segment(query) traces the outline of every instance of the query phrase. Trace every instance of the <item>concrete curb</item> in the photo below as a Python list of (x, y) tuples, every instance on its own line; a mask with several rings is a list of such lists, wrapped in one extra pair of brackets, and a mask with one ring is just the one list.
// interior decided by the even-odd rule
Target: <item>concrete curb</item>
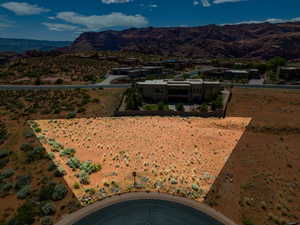
[(147, 199), (162, 200), (181, 204), (185, 206), (190, 207), (203, 213), (226, 225), (237, 225), (234, 222), (220, 213), (204, 204), (200, 203), (196, 201), (184, 198), (161, 193), (155, 193), (137, 192), (135, 193), (131, 193), (121, 194), (116, 196), (112, 196), (81, 209), (74, 213), (66, 216), (62, 218), (62, 220), (55, 224), (57, 225), (71, 225), (83, 218), (97, 211), (115, 204), (124, 202), (132, 200), (143, 200)]

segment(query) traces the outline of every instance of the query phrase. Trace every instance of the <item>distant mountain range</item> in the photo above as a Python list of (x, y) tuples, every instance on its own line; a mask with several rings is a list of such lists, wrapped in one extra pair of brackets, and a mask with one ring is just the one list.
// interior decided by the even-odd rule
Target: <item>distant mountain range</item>
[(68, 46), (73, 42), (63, 41), (46, 41), (38, 40), (22, 39), (18, 39), (0, 38), (0, 52), (14, 52), (21, 53), (29, 50), (33, 50), (48, 51), (59, 48)]
[(300, 58), (300, 23), (292, 23), (270, 24), (271, 23), (228, 25), (223, 26), (211, 25), (196, 27), (150, 28), (131, 29), (120, 31), (88, 32), (82, 34), (74, 41), (70, 47), (64, 48), (61, 50), (68, 51), (105, 50), (125, 50), (169, 56), (202, 57), (227, 57), (250, 58), (270, 58), (276, 56), (281, 56), (289, 59), (296, 58)]

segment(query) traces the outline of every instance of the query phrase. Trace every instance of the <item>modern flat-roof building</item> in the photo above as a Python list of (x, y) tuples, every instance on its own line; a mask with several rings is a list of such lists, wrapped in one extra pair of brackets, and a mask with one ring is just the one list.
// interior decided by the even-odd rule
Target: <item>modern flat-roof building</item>
[(113, 76), (114, 75), (127, 75), (130, 77), (140, 77), (152, 74), (161, 74), (163, 71), (163, 67), (157, 66), (145, 66), (143, 67), (129, 67), (117, 68), (113, 68), (111, 72)]
[(279, 78), (283, 80), (292, 81), (299, 81), (300, 79), (300, 67), (281, 67), (279, 71)]
[(250, 75), (249, 71), (245, 70), (226, 70), (224, 76), (225, 80), (232, 80), (247, 79), (248, 81), (249, 77), (249, 73)]
[(222, 89), (220, 82), (207, 82), (200, 79), (192, 79), (188, 80), (179, 81), (175, 80), (149, 80), (142, 82), (137, 82), (137, 88), (141, 91), (142, 95), (145, 99), (148, 99), (156, 101), (185, 101), (192, 102), (196, 101), (199, 102), (204, 100), (208, 100), (214, 97), (219, 94)]

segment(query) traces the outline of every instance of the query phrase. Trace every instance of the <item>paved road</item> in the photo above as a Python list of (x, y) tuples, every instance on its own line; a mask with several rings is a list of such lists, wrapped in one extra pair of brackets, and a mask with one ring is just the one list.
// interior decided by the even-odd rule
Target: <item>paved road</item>
[(117, 204), (100, 210), (82, 219), (78, 222), (74, 223), (74, 225), (135, 225), (204, 225), (225, 225), (217, 221), (203, 213), (197, 211), (191, 208), (178, 204), (165, 201), (157, 200), (135, 200)]
[[(41, 86), (27, 85), (0, 85), (0, 90), (41, 90), (60, 89), (77, 89), (79, 88), (84, 89), (105, 88), (127, 88), (131, 87), (131, 84), (91, 84), (89, 85), (45, 85)], [(228, 86), (230, 86), (242, 88), (264, 88), (285, 89), (300, 89), (300, 85), (279, 85), (265, 84), (261, 85), (249, 84), (237, 84), (223, 83), (223, 85)]]
[(248, 84), (253, 85), (263, 85), (265, 80), (266, 79), (261, 78), (263, 79), (250, 79), (248, 83)]
[(110, 85), (112, 81), (119, 78), (124, 78), (129, 76), (125, 75), (107, 75), (105, 80), (104, 80), (100, 83), (95, 84), (98, 85)]
[[(232, 84), (233, 87), (244, 88), (262, 88), (279, 89), (300, 89), (300, 85), (276, 85), (268, 84), (258, 85), (252, 84), (254, 85), (250, 84)], [(231, 86), (231, 84), (223, 84), (226, 86)]]
[(92, 84), (88, 85), (44, 85), (40, 86), (30, 85), (0, 85), (0, 90), (38, 90), (63, 89), (79, 89), (77, 88), (85, 89), (104, 88), (127, 88), (131, 86), (131, 84), (111, 84), (107, 85), (99, 84)]
[(66, 216), (55, 225), (235, 225), (235, 223), (220, 213), (205, 205), (196, 201), (181, 197), (178, 197), (167, 194), (159, 193), (153, 193), (137, 192), (118, 195), (104, 199), (93, 204), (85, 207), (72, 214)]

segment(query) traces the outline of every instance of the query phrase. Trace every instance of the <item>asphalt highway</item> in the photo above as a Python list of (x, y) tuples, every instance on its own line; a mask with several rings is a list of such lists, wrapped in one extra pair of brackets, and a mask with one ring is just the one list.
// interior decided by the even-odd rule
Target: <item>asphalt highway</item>
[[(87, 89), (108, 88), (128, 88), (132, 86), (131, 84), (91, 84), (89, 85), (42, 85), (38, 86), (34, 85), (0, 85), (0, 90), (43, 90), (72, 89)], [(258, 88), (289, 89), (300, 89), (300, 85), (279, 85), (265, 84), (259, 85), (251, 84), (223, 83), (223, 85), (241, 88)]]

